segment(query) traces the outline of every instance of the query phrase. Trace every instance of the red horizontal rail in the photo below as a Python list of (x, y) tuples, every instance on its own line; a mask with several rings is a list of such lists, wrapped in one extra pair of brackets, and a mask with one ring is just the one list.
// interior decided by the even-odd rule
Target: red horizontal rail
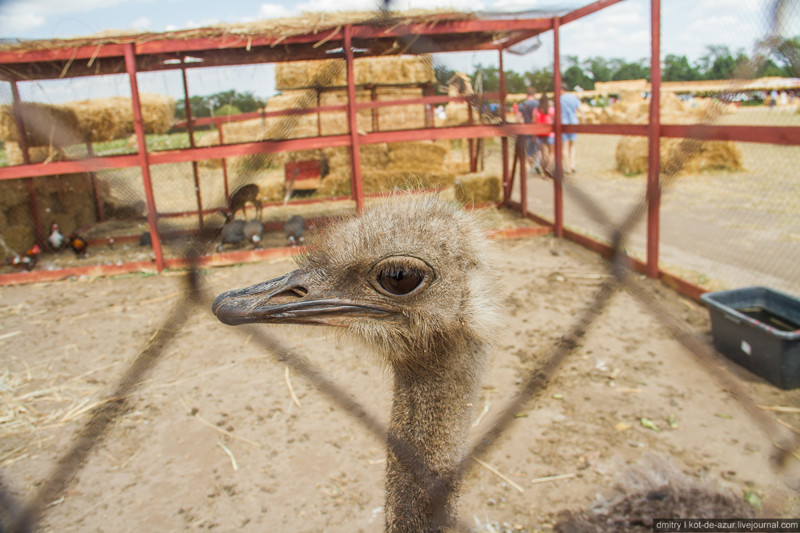
[[(345, 103), (340, 105), (322, 106), (318, 108), (289, 108), (275, 111), (251, 112), (232, 115), (199, 118), (192, 121), (193, 126), (198, 126), (216, 124), (218, 127), (226, 123), (238, 122), (253, 119), (295, 115), (299, 115), (314, 114), (318, 112), (328, 112), (345, 111), (347, 107)], [(173, 124), (173, 127), (179, 128), (183, 128), (187, 127), (187, 121), (183, 120)]]
[(41, 50), (18, 50), (4, 51), (0, 52), (0, 64), (6, 63), (17, 63), (74, 60), (115, 57), (122, 59), (124, 55), (124, 45), (120, 44), (103, 44), (101, 45), (73, 46), (66, 48), (57, 48)]
[(721, 140), (764, 143), (783, 145), (800, 145), (800, 127), (794, 126), (763, 126), (701, 125), (661, 125), (661, 137), (681, 137), (708, 140)]
[[(693, 300), (699, 301), (701, 296), (706, 290), (679, 277), (659, 269), (657, 277), (669, 286)], [(611, 246), (564, 227), (563, 232), (564, 237), (598, 254), (607, 260), (612, 259), (614, 250)], [(643, 274), (647, 274), (647, 265), (641, 261), (628, 256), (628, 266), (633, 270)], [(525, 217), (546, 227), (551, 227), (553, 222), (531, 213), (526, 213)], [(510, 202), (511, 207), (519, 209), (520, 203)]]
[(116, 156), (100, 157), (93, 157), (77, 160), (46, 163), (39, 163), (28, 165), (18, 165), (6, 167), (0, 167), (0, 180), (27, 177), (35, 177), (86, 172), (106, 169), (134, 167), (139, 165), (138, 154)]
[(508, 31), (539, 30), (549, 30), (552, 25), (550, 18), (532, 19), (485, 20), (439, 21), (434, 24), (422, 23), (399, 24), (386, 29), (376, 25), (354, 25), (352, 31), (352, 39), (367, 39), (384, 38), (396, 36), (417, 35), (430, 35)]
[[(233, 144), (198, 148), (153, 152), (149, 153), (151, 164), (162, 164), (197, 161), (266, 153), (350, 146), (349, 134), (333, 136)], [(552, 125), (511, 123), (503, 125), (483, 125), (375, 132), (360, 136), (360, 143), (365, 144), (427, 140), (498, 137), (521, 135), (545, 135), (552, 131)], [(800, 145), (800, 127), (786, 126), (716, 126), (694, 125), (665, 125), (660, 128), (663, 137), (767, 143), (782, 145)], [(88, 172), (106, 169), (135, 167), (139, 164), (137, 154), (88, 158), (80, 160), (0, 167), (0, 180)], [(598, 124), (594, 125), (564, 125), (562, 131), (588, 134), (647, 135), (647, 125), (621, 124)]]
[(623, 0), (599, 0), (577, 9), (563, 16), (560, 21), (561, 25), (568, 23), (594, 13), (622, 1)]
[[(331, 112), (346, 111), (347, 104), (335, 105), (310, 108), (295, 108), (273, 111), (240, 113), (242, 114), (193, 119), (193, 126), (201, 126), (214, 124), (218, 126), (224, 124), (260, 118), (293, 115), (314, 114), (320, 112)], [(355, 105), (358, 110), (402, 105), (423, 104), (442, 104), (450, 102), (464, 102), (471, 101), (472, 97), (463, 96), (455, 97), (440, 95), (408, 99), (385, 100), (365, 102), (359, 102)], [(480, 96), (482, 100), (499, 99), (498, 93), (486, 93)], [(185, 119), (174, 123), (173, 128), (186, 128), (188, 123)]]
[(648, 124), (583, 124), (573, 125), (563, 124), (561, 130), (565, 133), (607, 134), (624, 135), (629, 135), (648, 136)]
[[(286, 37), (276, 35), (263, 37), (228, 34), (218, 36), (189, 38), (182, 37), (180, 32), (175, 33), (173, 38), (161, 38), (147, 34), (123, 37), (130, 42), (134, 42), (136, 55), (146, 55), (175, 53), (179, 54), (221, 49), (244, 48), (248, 50), (254, 47), (314, 43), (326, 39), (329, 43), (343, 40), (343, 31), (339, 28), (331, 28), (315, 33), (300, 34)], [(423, 22), (382, 27), (371, 25), (367, 22), (353, 26), (353, 37), (359, 39), (389, 38), (410, 35), (440, 35), (467, 33), (530, 30), (548, 30), (551, 24), (550, 19), (492, 20), (439, 21), (434, 23)], [(42, 50), (13, 50), (0, 52), (0, 63), (14, 63), (81, 60), (94, 58), (123, 57), (125, 44), (115, 43), (103, 44), (78, 44), (74, 46)]]

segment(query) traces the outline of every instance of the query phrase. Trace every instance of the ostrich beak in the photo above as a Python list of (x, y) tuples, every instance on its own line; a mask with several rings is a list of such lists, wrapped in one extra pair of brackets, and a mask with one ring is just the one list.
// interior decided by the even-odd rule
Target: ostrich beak
[(309, 274), (300, 270), (296, 270), (283, 276), (245, 288), (226, 292), (217, 297), (212, 306), (212, 311), (221, 322), (228, 325), (237, 325), (251, 323), (279, 323), (310, 324), (347, 327), (352, 318), (389, 316), (392, 312), (389, 308), (374, 304), (365, 304), (331, 295), (315, 294)]

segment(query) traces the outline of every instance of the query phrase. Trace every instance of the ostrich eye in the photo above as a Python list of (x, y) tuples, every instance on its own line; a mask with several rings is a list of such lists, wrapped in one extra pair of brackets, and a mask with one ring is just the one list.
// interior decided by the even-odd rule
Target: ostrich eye
[(397, 295), (405, 295), (411, 292), (419, 286), (424, 279), (424, 273), (414, 270), (408, 270), (402, 269), (390, 269), (384, 270), (378, 273), (377, 281), (383, 289), (392, 294)]
[(424, 262), (416, 258), (408, 257), (390, 257), (380, 262), (373, 267), (372, 283), (376, 290), (388, 296), (408, 296), (418, 292), (428, 284), (433, 276), (432, 269)]

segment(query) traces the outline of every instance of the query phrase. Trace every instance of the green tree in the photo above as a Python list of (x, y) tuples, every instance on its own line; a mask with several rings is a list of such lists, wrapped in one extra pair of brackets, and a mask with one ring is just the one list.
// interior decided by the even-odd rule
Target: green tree
[(482, 90), (482, 92), (497, 92), (499, 89), (499, 69), (496, 67), (486, 67), (479, 63), (470, 77), (476, 92)]
[(623, 80), (650, 79), (650, 69), (646, 59), (642, 59), (637, 62), (631, 62), (631, 63), (620, 60), (618, 64), (616, 64), (611, 77), (612, 80), (617, 81)]
[(540, 92), (549, 92), (553, 90), (553, 74), (552, 70), (548, 68), (545, 68), (527, 73), (526, 76), (529, 86), (533, 86)]
[[(202, 118), (211, 116), (211, 113), (209, 103), (209, 97), (205, 96), (190, 96), (190, 104), (193, 118)], [(186, 111), (185, 100), (181, 99), (176, 102), (175, 107), (175, 117), (179, 119), (186, 119)]]
[(214, 116), (224, 116), (241, 114), (243, 111), (238, 108), (237, 106), (229, 104), (224, 104), (214, 110)]
[(783, 76), (790, 77), (800, 77), (800, 36), (789, 39), (785, 39), (777, 46), (773, 55), (780, 66), (782, 66), (784, 72)]
[(691, 66), (686, 56), (682, 55), (681, 56), (670, 54), (665, 57), (662, 67), (662, 79), (665, 81), (692, 81), (700, 79), (700, 74), (697, 69)]
[(510, 71), (505, 71), (506, 92), (510, 94), (515, 94), (524, 93), (527, 88), (527, 83), (525, 77), (521, 74), (515, 71)]
[(578, 86), (586, 90), (594, 89), (594, 80), (586, 75), (581, 67), (577, 65), (572, 65), (562, 72), (562, 80), (565, 85), (572, 90), (573, 89)]
[(606, 82), (612, 80), (612, 67), (610, 61), (600, 57), (594, 57), (586, 60), (582, 63), (584, 72), (595, 82)]
[(698, 67), (703, 79), (713, 80), (730, 79), (736, 75), (737, 65), (742, 61), (747, 61), (747, 57), (744, 55), (743, 51), (739, 51), (736, 58), (733, 55), (728, 47), (723, 45), (709, 45), (707, 48), (708, 52), (698, 60)]

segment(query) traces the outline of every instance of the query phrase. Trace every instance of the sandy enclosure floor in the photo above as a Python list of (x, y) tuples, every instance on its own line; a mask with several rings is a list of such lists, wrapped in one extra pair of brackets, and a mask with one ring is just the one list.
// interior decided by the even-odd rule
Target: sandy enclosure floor
[[(164, 356), (67, 491), (47, 508), (41, 531), (174, 531), (178, 530), (343, 532), (383, 530), (383, 444), (240, 330), (217, 323), (206, 305), (194, 308), (185, 326), (175, 335)], [(652, 453), (668, 458), (688, 476), (711, 480), (741, 496), (750, 490), (759, 496), (765, 516), (799, 516), (800, 500), (785, 487), (790, 477), (774, 472), (768, 458), (775, 449), (741, 408), (634, 298), (621, 291), (589, 331), (541, 398), (529, 404), (483, 460), (505, 476), (506, 481), (476, 463), (466, 478), (460, 518), (478, 531), (548, 531), (558, 510), (588, 506), (612, 485), (624, 466)], [(85, 412), (105, 396), (182, 296), (183, 274), (168, 273), (157, 276), (134, 275), (0, 288), (0, 341), (5, 355), (0, 363), (0, 462), (4, 481), (17, 498), (33, 494), (87, 417)], [(521, 379), (542, 362), (580, 311), (589, 305), (606, 275), (606, 263), (583, 248), (542, 237), (496, 242), (507, 319), (475, 412), (479, 434), (515, 392)], [(322, 329), (268, 327), (384, 421), (388, 418), (390, 378), (370, 357), (342, 343)], [(294, 268), (289, 260), (206, 270), (204, 280), (213, 295), (280, 275)], [(661, 286), (647, 282), (653, 295), (705, 342), (711, 342), (706, 310)], [(729, 363), (728, 369), (762, 405), (800, 406), (800, 390), (781, 391)], [(800, 428), (800, 414), (779, 413), (784, 422)], [(642, 417), (652, 420), (659, 431), (642, 426)], [(544, 477), (564, 475), (562, 479), (538, 482)]]

